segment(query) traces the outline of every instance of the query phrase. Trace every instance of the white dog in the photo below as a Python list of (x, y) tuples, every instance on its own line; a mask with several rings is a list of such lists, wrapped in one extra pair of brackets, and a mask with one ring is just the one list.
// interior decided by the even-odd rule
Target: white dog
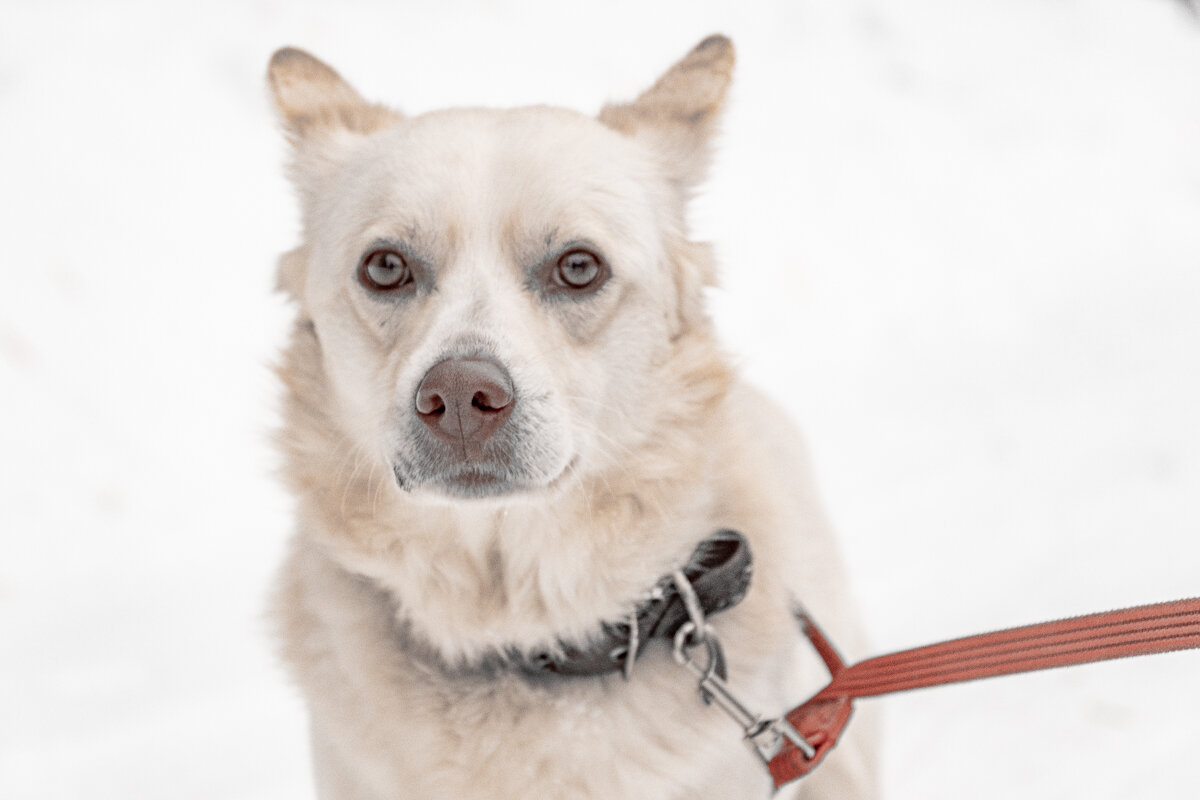
[[(605, 107), (597, 118), (551, 107), (446, 110), (410, 118), (364, 100), (329, 67), (300, 50), (282, 49), (271, 60), (268, 82), (295, 152), (291, 173), (303, 208), (303, 243), (281, 259), (280, 283), (298, 304), (298, 319), (280, 371), (287, 390), (283, 442), (288, 480), (298, 499), (299, 527), (276, 601), (286, 657), (309, 702), (319, 795), (337, 800), (415, 798), (742, 798), (770, 796), (770, 783), (761, 762), (720, 708), (700, 701), (696, 679), (671, 653), (705, 664), (708, 644), (722, 644), (729, 685), (750, 708), (775, 715), (798, 703), (821, 680), (791, 614), (797, 599), (813, 610), (838, 642), (858, 647), (835, 549), (810, 487), (798, 437), (779, 411), (737, 381), (714, 339), (701, 297), (715, 270), (707, 247), (688, 240), (687, 198), (701, 180), (734, 61), (731, 42), (715, 35), (702, 42), (633, 103)], [(852, 734), (800, 789), (809, 797), (873, 797), (871, 759)]]

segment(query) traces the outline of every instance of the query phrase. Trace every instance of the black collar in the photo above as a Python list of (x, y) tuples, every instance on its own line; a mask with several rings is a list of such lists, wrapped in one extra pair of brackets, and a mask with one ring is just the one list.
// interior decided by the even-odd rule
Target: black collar
[[(643, 602), (636, 607), (632, 620), (604, 623), (597, 637), (584, 649), (565, 645), (553, 652), (546, 651), (517, 658), (518, 665), (525, 672), (535, 674), (552, 673), (575, 676), (595, 676), (630, 669), (629, 659), (636, 659), (651, 639), (672, 639), (689, 615), (672, 574), (660, 579)], [(721, 530), (700, 542), (682, 571), (695, 593), (705, 618), (731, 607), (742, 600), (749, 586), (752, 570), (750, 548), (744, 536), (732, 530)]]

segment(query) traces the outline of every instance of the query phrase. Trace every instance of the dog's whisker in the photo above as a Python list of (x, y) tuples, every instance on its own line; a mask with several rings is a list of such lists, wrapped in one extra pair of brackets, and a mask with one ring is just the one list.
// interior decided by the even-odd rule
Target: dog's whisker
[(353, 449), (354, 463), (354, 467), (350, 476), (343, 485), (340, 509), (343, 520), (347, 518), (346, 506), (348, 497), (352, 489), (356, 489), (356, 480), (360, 470), (363, 457), (363, 450), (360, 446)]
[(379, 464), (377, 459), (373, 458), (370, 461), (371, 466), (368, 478), (368, 486), (375, 486), (371, 492), (372, 501), (371, 499), (372, 519), (378, 519), (378, 500), (380, 494), (387, 482), (387, 475), (376, 483), (375, 474)]

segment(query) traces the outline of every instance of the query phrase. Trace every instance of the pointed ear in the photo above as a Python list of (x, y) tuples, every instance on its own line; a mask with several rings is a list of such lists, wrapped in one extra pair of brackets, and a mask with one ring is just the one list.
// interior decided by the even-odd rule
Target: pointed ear
[(714, 35), (705, 39), (670, 69), (632, 103), (606, 106), (600, 113), (599, 120), (617, 131), (648, 141), (660, 154), (673, 182), (685, 192), (701, 182), (705, 176), (710, 156), (710, 144), (731, 78), (735, 57), (731, 40), (721, 35)]
[(368, 103), (329, 66), (302, 50), (288, 47), (276, 51), (270, 60), (267, 77), (278, 110), (293, 143), (299, 145), (316, 136), (326, 136), (341, 131), (366, 134), (385, 127), (401, 118), (399, 114), (379, 105)]

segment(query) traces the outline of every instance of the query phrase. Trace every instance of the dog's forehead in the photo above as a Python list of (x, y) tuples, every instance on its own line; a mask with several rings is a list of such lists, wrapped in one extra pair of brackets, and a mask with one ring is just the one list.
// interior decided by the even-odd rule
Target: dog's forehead
[[(544, 171), (572, 168), (582, 170), (607, 167), (615, 171), (623, 168), (644, 166), (639, 152), (630, 139), (587, 116), (567, 109), (543, 106), (509, 109), (449, 109), (427, 113), (397, 125), (381, 137), (383, 143), (411, 167), (414, 160), (426, 161), (425, 166), (459, 169), (480, 177), (499, 179), (513, 177), (512, 168), (525, 167), (522, 177)], [(440, 157), (441, 164), (428, 163), (431, 157)]]
[(629, 138), (578, 112), (550, 107), (507, 109), (456, 109), (427, 113), (376, 135), (361, 162), (373, 187), (368, 196), (386, 199), (383, 207), (410, 217), (413, 226), (491, 228), (534, 235), (535, 231), (579, 224), (607, 224), (627, 236), (640, 220), (649, 221), (663, 187), (650, 155)]

